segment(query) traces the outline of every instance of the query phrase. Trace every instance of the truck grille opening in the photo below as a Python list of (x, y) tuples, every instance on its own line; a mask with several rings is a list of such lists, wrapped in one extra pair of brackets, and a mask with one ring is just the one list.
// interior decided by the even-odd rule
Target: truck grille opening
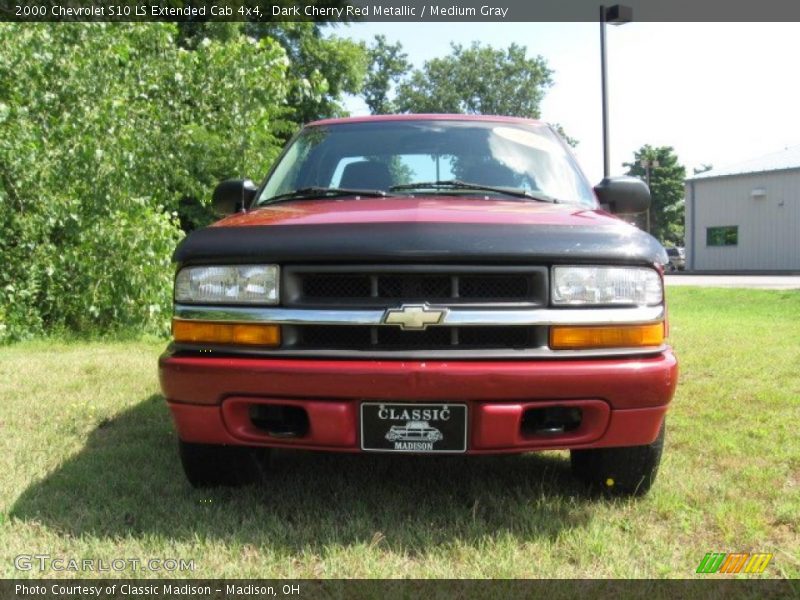
[(350, 270), (345, 267), (288, 267), (283, 286), (287, 304), (291, 306), (309, 306), (332, 305), (352, 307), (363, 306), (393, 306), (399, 303), (444, 303), (453, 304), (486, 303), (546, 304), (546, 270), (535, 268), (476, 268), (472, 273), (467, 267), (409, 268), (404, 270), (400, 267)]
[(393, 275), (382, 275), (376, 276), (377, 284), (377, 298), (401, 299), (426, 298), (433, 300), (440, 300), (450, 298), (452, 294), (451, 278), (447, 276), (425, 275), (418, 276), (409, 274), (405, 275), (397, 274)]
[(306, 348), (314, 349), (401, 350), (469, 349), (506, 348), (528, 348), (536, 345), (536, 327), (503, 327), (499, 326), (473, 327), (430, 327), (423, 331), (405, 331), (395, 327), (387, 326), (374, 327), (309, 325), (296, 327), (297, 339), (294, 347), (300, 349)]
[[(441, 264), (427, 265), (346, 265), (324, 264), (320, 265), (286, 265), (282, 272), (282, 303), (289, 308), (328, 310), (383, 310), (400, 307), (405, 304), (428, 304), (435, 306), (482, 309), (525, 308), (548, 305), (548, 270), (546, 266), (448, 265)], [(474, 351), (517, 350), (547, 347), (547, 327), (496, 325), (461, 327), (433, 324), (422, 330), (405, 330), (395, 325), (299, 324), (283, 326), (284, 348), (305, 351), (323, 350), (330, 351), (386, 352), (445, 351), (455, 353)]]
[(331, 298), (362, 298), (370, 296), (370, 282), (368, 277), (353, 275), (331, 275), (319, 274), (315, 276), (310, 276), (302, 279), (302, 297), (310, 299)]

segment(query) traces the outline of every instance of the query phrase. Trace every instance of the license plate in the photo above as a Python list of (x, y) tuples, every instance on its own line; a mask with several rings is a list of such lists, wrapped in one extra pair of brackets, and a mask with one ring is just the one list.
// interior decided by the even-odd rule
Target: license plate
[(367, 451), (422, 453), (462, 453), (466, 451), (467, 428), (467, 405), (461, 404), (429, 403), (430, 404), (365, 402), (361, 404), (361, 449)]

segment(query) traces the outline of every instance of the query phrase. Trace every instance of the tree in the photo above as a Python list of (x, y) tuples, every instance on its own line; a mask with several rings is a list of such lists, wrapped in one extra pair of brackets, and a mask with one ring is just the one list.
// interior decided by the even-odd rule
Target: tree
[(240, 35), (223, 40), (204, 38), (190, 51), (176, 44), (177, 26), (165, 23), (85, 23), (54, 27), (44, 23), (0, 24), (0, 256), (0, 341), (61, 329), (88, 332), (127, 328), (164, 333), (168, 322), (172, 274), (170, 255), (182, 234), (176, 214), (183, 198), (210, 200), (212, 187), (221, 179), (252, 173), (264, 173), (281, 148), (276, 131), (281, 131), (287, 114), (286, 97), (290, 84), (286, 52), (270, 37), (259, 41)]
[[(340, 37), (323, 35), (325, 24), (311, 21), (295, 22), (278, 21), (228, 22), (190, 21), (178, 23), (179, 32), (178, 45), (188, 49), (195, 49), (203, 39), (225, 42), (242, 35), (259, 40), (268, 38), (277, 42), (282, 47), (291, 66), (288, 79), (287, 106), (290, 110), (287, 116), (293, 125), (283, 132), (282, 140), (286, 141), (302, 124), (321, 118), (344, 116), (343, 94), (359, 94), (363, 83), (368, 61), (366, 48), (361, 44)], [(340, 0), (325, 0), (318, 2), (328, 8), (348, 5)], [(292, 3), (287, 0), (271, 3), (274, 7), (280, 4), (291, 7)], [(245, 0), (245, 4), (254, 5), (259, 4)]]
[[(344, 93), (355, 94), (361, 89), (367, 62), (365, 47), (349, 40), (323, 35), (322, 23), (310, 22), (232, 22), (188, 21), (178, 23), (178, 45), (189, 50), (199, 50), (201, 44), (211, 41), (227, 43), (243, 37), (259, 40), (263, 39), (277, 42), (284, 50), (286, 59), (291, 67), (286, 74), (286, 95), (282, 121), (273, 123), (272, 131), (279, 143), (284, 143), (305, 123), (318, 119), (345, 115), (342, 101)], [(213, 215), (204, 199), (188, 196), (182, 199), (178, 210), (182, 228), (188, 232), (213, 220)], [(345, 5), (338, 0), (325, 0), (326, 6)], [(263, 171), (245, 174), (254, 177), (262, 176)], [(282, 0), (276, 4), (292, 5), (286, 0)], [(239, 93), (249, 93), (243, 86)]]
[(646, 164), (657, 162), (659, 166), (649, 166), (649, 183), (652, 199), (649, 211), (643, 219), (645, 225), (649, 213), (650, 233), (664, 244), (680, 244), (684, 237), (684, 181), (686, 177), (685, 167), (680, 164), (673, 148), (668, 146), (656, 147), (645, 145), (634, 153), (634, 161), (622, 165), (628, 168), (627, 174), (638, 177), (647, 182), (648, 176)]
[(545, 59), (540, 56), (528, 59), (526, 47), (513, 44), (503, 51), (475, 42), (468, 48), (455, 43), (451, 45), (452, 51), (449, 56), (426, 61), (422, 69), (417, 69), (397, 86), (396, 109), (405, 112), (431, 112), (508, 115), (531, 118), (540, 118), (540, 104), (546, 88), (552, 85), (552, 72), (547, 66)]
[(172, 277), (171, 253), (184, 232), (206, 224), (214, 217), (209, 206), (213, 186), (223, 178), (264, 175), (283, 144), (302, 122), (342, 114), (342, 94), (359, 92), (366, 66), (366, 49), (358, 43), (322, 35), (320, 25), (313, 23), (79, 23), (58, 28), (42, 24), (0, 24), (0, 256), (0, 342), (50, 331), (98, 332), (119, 329), (165, 332), (168, 323)]
[[(489, 114), (539, 118), (541, 101), (546, 88), (552, 85), (551, 72), (542, 56), (527, 58), (527, 48), (513, 44), (506, 50), (498, 50), (475, 42), (468, 48), (451, 43), (452, 55), (427, 61), (422, 68), (413, 71), (400, 42), (388, 44), (384, 36), (376, 36), (375, 41), (368, 49), (369, 66), (361, 94), (372, 114), (384, 114), (396, 112)], [(579, 142), (565, 133), (561, 124), (553, 124), (555, 130), (574, 148)], [(392, 87), (396, 87), (397, 93), (394, 99), (389, 98)]]
[(407, 54), (402, 53), (402, 43), (388, 44), (384, 35), (376, 35), (374, 43), (367, 49), (369, 64), (362, 91), (362, 95), (372, 114), (386, 114), (396, 112), (395, 104), (389, 97), (392, 86), (397, 84), (409, 72), (411, 65), (407, 59)]
[[(284, 50), (291, 66), (286, 105), (291, 109), (290, 119), (298, 126), (313, 120), (347, 115), (342, 103), (344, 94), (357, 94), (361, 91), (368, 62), (367, 52), (363, 45), (350, 40), (333, 36), (323, 36), (320, 24), (312, 22), (259, 22), (245, 24), (243, 32), (258, 39), (268, 38), (277, 41)], [(328, 2), (325, 6), (341, 4), (341, 2)]]

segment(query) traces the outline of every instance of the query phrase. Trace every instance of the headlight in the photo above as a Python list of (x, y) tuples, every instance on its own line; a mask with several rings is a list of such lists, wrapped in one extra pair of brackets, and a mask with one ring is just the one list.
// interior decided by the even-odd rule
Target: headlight
[(235, 266), (208, 266), (183, 268), (177, 275), (175, 285), (175, 302), (221, 304), (277, 304), (279, 300), (279, 267), (275, 265), (239, 265)]
[(556, 305), (657, 305), (663, 302), (663, 292), (661, 278), (654, 269), (633, 267), (598, 267), (556, 266), (553, 270), (552, 302)]

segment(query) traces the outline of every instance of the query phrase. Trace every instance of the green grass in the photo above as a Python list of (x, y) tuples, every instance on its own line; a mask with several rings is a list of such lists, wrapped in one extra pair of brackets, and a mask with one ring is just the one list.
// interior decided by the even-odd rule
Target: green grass
[(180, 469), (170, 417), (158, 387), (155, 362), (163, 342), (34, 342), (0, 348), (0, 577), (42, 576), (13, 570), (15, 555), (45, 553), (60, 557), (194, 559), (194, 573), (119, 573), (130, 576), (279, 577), (690, 577), (706, 551), (775, 553), (764, 577), (800, 577), (800, 293), (687, 288), (670, 290), (671, 338), (681, 362), (680, 384), (668, 420), (667, 446), (658, 480), (648, 497), (637, 500), (608, 500), (588, 495), (570, 478), (566, 453), (555, 452), (514, 457), (437, 458), (323, 455), (311, 453), (278, 453), (271, 482), (238, 490), (197, 491), (188, 486)]

